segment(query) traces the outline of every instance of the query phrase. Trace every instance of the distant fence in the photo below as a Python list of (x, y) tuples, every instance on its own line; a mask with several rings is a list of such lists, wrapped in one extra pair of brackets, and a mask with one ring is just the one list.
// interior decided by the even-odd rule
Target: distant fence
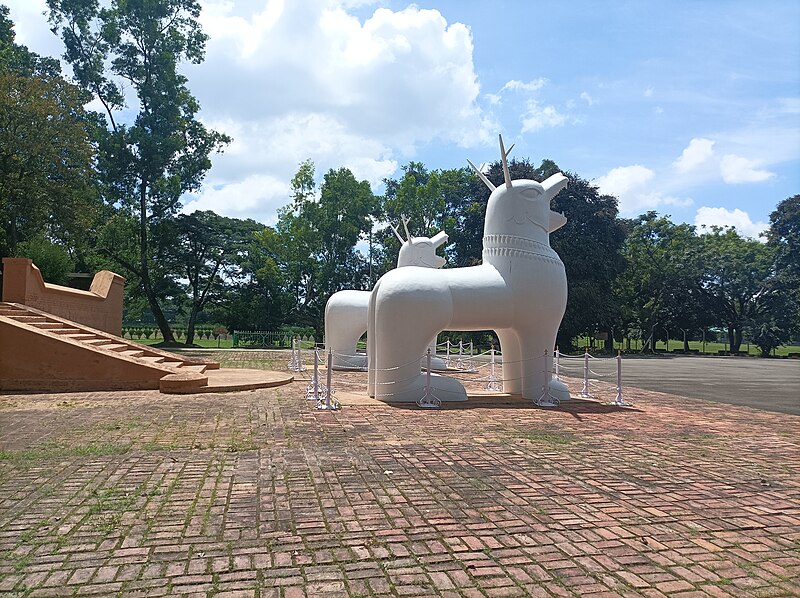
[[(163, 340), (163, 335), (158, 327), (152, 326), (123, 325), (122, 330), (122, 337), (133, 340)], [(217, 328), (197, 327), (194, 332), (194, 336), (195, 340), (199, 340), (206, 339), (210, 340), (229, 339), (230, 335)], [(181, 340), (186, 338), (186, 328), (173, 327), (172, 331), (176, 340)]]
[(313, 336), (309, 335), (293, 335), (285, 332), (275, 331), (234, 331), (232, 343), (232, 347), (237, 348), (292, 348), (292, 340), (295, 338), (299, 339), (303, 348), (308, 348), (314, 346), (315, 340)]

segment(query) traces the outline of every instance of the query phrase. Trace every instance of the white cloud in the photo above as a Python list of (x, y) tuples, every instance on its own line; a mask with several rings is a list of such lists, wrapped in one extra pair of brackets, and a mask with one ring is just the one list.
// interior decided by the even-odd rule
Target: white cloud
[(211, 210), (223, 216), (239, 218), (252, 218), (264, 223), (272, 225), (277, 221), (276, 209), (288, 204), (289, 182), (266, 175), (252, 175), (234, 183), (219, 187), (205, 185), (199, 194), (186, 199), (182, 211), (187, 214), (198, 210)]
[(596, 182), (601, 193), (619, 196), (641, 189), (656, 176), (654, 171), (641, 165), (626, 166), (614, 168), (607, 174), (597, 179)]
[(593, 100), (591, 96), (588, 92), (585, 91), (580, 94), (580, 98), (586, 102), (588, 106), (592, 106), (593, 104)]
[(551, 105), (543, 106), (536, 100), (532, 99), (527, 102), (526, 111), (523, 115), (522, 120), (522, 133), (531, 132), (547, 127), (555, 127), (564, 124), (567, 120), (567, 116)]
[(632, 165), (612, 169), (609, 173), (595, 180), (600, 192), (604, 194), (612, 195), (618, 198), (620, 213), (625, 216), (636, 215), (644, 211), (666, 206), (685, 207), (694, 203), (692, 199), (678, 197), (653, 188), (656, 174), (652, 169), (639, 165)]
[(507, 90), (524, 91), (529, 92), (538, 91), (548, 83), (548, 80), (544, 78), (540, 78), (528, 82), (524, 82), (517, 80), (510, 80), (501, 88), (501, 92)]
[(703, 164), (709, 162), (713, 156), (713, 149), (715, 142), (709, 139), (701, 138), (693, 138), (677, 160), (673, 164), (677, 171), (683, 173), (694, 170)]
[(731, 211), (721, 207), (714, 208), (702, 206), (698, 209), (694, 221), (695, 226), (700, 227), (707, 226), (734, 227), (741, 234), (748, 237), (759, 239), (759, 234), (767, 230), (769, 226), (761, 221), (753, 223), (748, 213), (737, 208)]
[(653, 87), (649, 87), (644, 90), (643, 95), (643, 96), (648, 98), (652, 97), (654, 92), (654, 88)]
[[(434, 140), (470, 147), (491, 143), (498, 127), (478, 105), (480, 90), (472, 59), (472, 36), (465, 24), (450, 23), (436, 10), (423, 10), (412, 5), (398, 12), (381, 7), (361, 21), (349, 8), (372, 3), (361, 0), (202, 0), (201, 24), (210, 37), (204, 64), (187, 68), (191, 88), (203, 106), (202, 119), (208, 126), (230, 134), (235, 140), (215, 161), (206, 183), (214, 190), (203, 193), (198, 201), (247, 214), (247, 210), (287, 204), (286, 188), (299, 163), (308, 158), (315, 162), (318, 180), (331, 168), (346, 166), (360, 179), (367, 179), (375, 187), (396, 171), (399, 161), (414, 156), (417, 147)], [(226, 185), (236, 185), (232, 198), (246, 195), (260, 198), (256, 203), (239, 199), (227, 203)], [(523, 90), (536, 82), (519, 84)]]
[(760, 162), (756, 160), (752, 160), (739, 156), (731, 154), (727, 154), (722, 157), (720, 163), (720, 171), (724, 182), (731, 184), (761, 182), (770, 179), (775, 176), (772, 172), (758, 168)]

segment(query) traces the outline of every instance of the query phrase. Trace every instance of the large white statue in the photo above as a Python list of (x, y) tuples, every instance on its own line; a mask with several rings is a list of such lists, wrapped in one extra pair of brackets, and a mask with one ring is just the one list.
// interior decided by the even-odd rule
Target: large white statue
[[(469, 161), (470, 166), (491, 190), (485, 217), (482, 264), (474, 267), (439, 270), (411, 267), (390, 271), (378, 281), (370, 298), (368, 341), (370, 395), (387, 402), (415, 402), (423, 397), (426, 376), (420, 372), (419, 359), (440, 330), (496, 330), (502, 348), (504, 391), (537, 401), (547, 389), (558, 399), (570, 398), (562, 382), (551, 378), (552, 358), (556, 334), (565, 310), (567, 295), (567, 283), (563, 263), (549, 244), (549, 234), (566, 224), (566, 217), (549, 209), (550, 201), (567, 183), (567, 178), (559, 172), (541, 183), (530, 180), (511, 180), (502, 138), (500, 145), (505, 184), (497, 188)], [(434, 374), (431, 378), (432, 394), (441, 401), (466, 400), (466, 391), (457, 380)]]
[[(347, 369), (367, 369), (367, 354), (357, 352), (357, 342), (368, 329), (368, 307), (371, 291), (343, 290), (331, 295), (325, 307), (325, 329), (326, 351), (331, 349), (333, 368), (338, 370)], [(408, 228), (408, 220), (403, 219), (402, 223), (407, 238), (403, 239), (397, 229), (391, 226), (401, 244), (396, 267), (415, 266), (425, 268), (441, 268), (447, 261), (436, 254), (436, 250), (448, 241), (448, 236), (443, 230), (431, 238), (425, 237), (411, 237)], [(432, 369), (446, 369), (443, 360), (435, 359), (432, 363)], [(435, 338), (432, 352), (435, 356)]]

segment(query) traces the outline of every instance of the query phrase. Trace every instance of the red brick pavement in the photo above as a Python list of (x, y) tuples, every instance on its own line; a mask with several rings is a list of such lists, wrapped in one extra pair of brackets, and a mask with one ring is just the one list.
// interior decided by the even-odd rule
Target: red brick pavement
[(800, 418), (634, 390), (626, 392), (636, 408), (622, 409), (577, 400), (558, 409), (540, 409), (518, 401), (487, 400), (434, 412), (372, 404), (347, 406), (340, 412), (318, 412), (303, 397), (303, 381), (289, 386), (227, 395), (171, 397), (149, 392), (12, 395), (0, 399), (0, 593), (37, 596), (90, 595), (154, 596), (173, 595), (288, 597), (347, 596), (432, 596), (455, 597), (532, 596), (787, 596), (800, 594)]

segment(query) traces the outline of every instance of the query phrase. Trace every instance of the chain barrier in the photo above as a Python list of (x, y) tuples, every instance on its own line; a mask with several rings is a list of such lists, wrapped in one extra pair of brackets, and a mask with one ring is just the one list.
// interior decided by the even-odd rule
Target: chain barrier
[[(464, 383), (485, 382), (485, 389), (490, 392), (502, 392), (504, 382), (518, 382), (524, 376), (508, 377), (498, 375), (497, 365), (505, 366), (529, 363), (540, 359), (544, 360), (544, 374), (546, 379), (548, 351), (539, 357), (508, 361), (492, 345), (489, 351), (474, 355), (474, 345), (470, 343), (468, 354), (463, 342), (459, 342), (458, 353), (452, 352), (450, 340), (437, 346), (445, 345), (446, 351), (445, 361), (462, 366), (448, 376)], [(552, 379), (560, 380), (564, 371), (578, 374), (577, 368), (582, 368), (582, 386), (579, 396), (583, 398), (595, 398), (596, 381), (592, 377), (609, 377), (613, 373), (599, 373), (590, 366), (590, 359), (599, 363), (610, 359), (591, 356), (587, 349), (581, 357), (564, 355), (556, 348), (553, 353)], [(327, 350), (327, 383), (321, 382), (319, 347), (313, 346), (314, 360), (313, 374), (306, 388), (306, 399), (317, 401), (317, 408), (321, 410), (337, 410), (341, 408), (340, 403), (334, 399), (335, 391), (332, 387), (332, 358), (343, 354)], [(435, 394), (431, 381), (431, 367), (432, 351), (428, 348), (424, 357), (426, 361), (424, 394), (416, 402), (420, 408), (435, 409), (441, 407), (442, 399)], [(620, 352), (614, 359), (616, 363), (616, 396), (608, 405), (629, 407), (633, 405), (623, 397), (622, 382), (622, 357)], [(533, 402), (539, 407), (556, 407), (560, 405), (559, 399), (551, 394), (549, 385), (543, 385), (540, 396)], [(302, 372), (306, 370), (302, 363), (301, 350), (295, 337), (292, 343), (292, 356), (289, 362), (289, 369), (295, 372)], [(374, 382), (388, 390), (390, 386), (400, 385), (418, 379), (419, 373), (405, 379)], [(377, 370), (383, 372), (393, 371), (419, 363), (421, 359), (415, 359), (405, 364)], [(366, 384), (343, 380), (339, 384), (363, 389)], [(489, 367), (488, 375), (478, 378), (467, 376)], [(476, 366), (476, 358), (489, 356), (488, 362)], [(389, 399), (397, 393), (381, 392), (382, 398)], [(439, 393), (461, 394), (457, 391), (435, 389)], [(583, 361), (582, 366), (575, 363), (578, 359)]]

